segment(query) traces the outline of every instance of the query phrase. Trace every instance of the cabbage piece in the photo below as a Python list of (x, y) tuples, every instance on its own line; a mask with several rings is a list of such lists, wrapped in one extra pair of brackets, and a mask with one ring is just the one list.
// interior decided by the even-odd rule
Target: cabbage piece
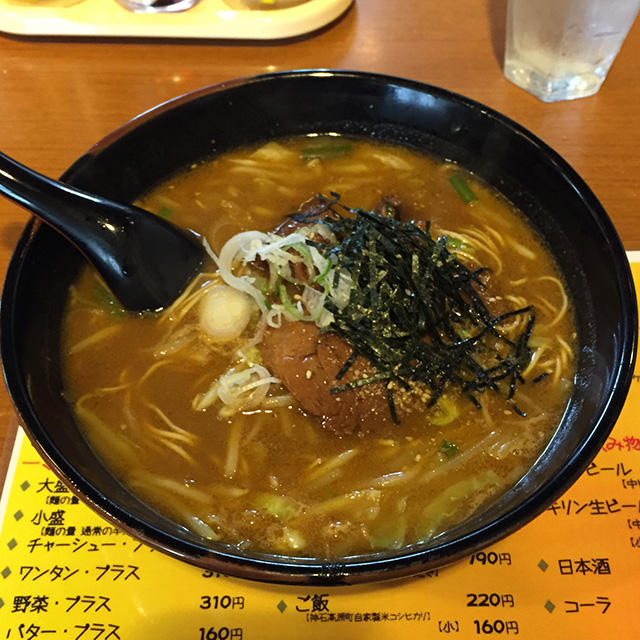
[(260, 509), (264, 509), (272, 515), (281, 520), (288, 520), (299, 514), (302, 509), (300, 505), (292, 499), (282, 495), (267, 493), (258, 493), (252, 500), (254, 506)]
[(390, 518), (383, 524), (372, 531), (370, 539), (372, 549), (398, 549), (404, 546), (407, 527), (407, 521), (406, 514), (394, 514), (394, 517)]
[(491, 469), (470, 478), (461, 480), (447, 488), (424, 509), (417, 528), (420, 542), (428, 541), (441, 530), (442, 524), (445, 520), (453, 515), (455, 511), (461, 507), (463, 502), (473, 494), (491, 488), (497, 488), (503, 484), (501, 478)]

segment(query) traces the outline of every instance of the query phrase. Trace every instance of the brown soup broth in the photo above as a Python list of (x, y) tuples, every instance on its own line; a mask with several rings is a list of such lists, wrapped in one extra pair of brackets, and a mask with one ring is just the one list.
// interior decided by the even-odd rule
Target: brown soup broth
[[(500, 310), (535, 305), (536, 320), (530, 341), (533, 357), (511, 403), (502, 394), (487, 391), (479, 395), (480, 409), (454, 389), (446, 390), (444, 402), (403, 416), (399, 425), (385, 419), (353, 434), (335, 434), (292, 401), (281, 407), (260, 406), (231, 415), (219, 415), (219, 404), (195, 411), (194, 399), (237, 363), (236, 351), (255, 331), (255, 316), (243, 336), (228, 343), (212, 342), (200, 336), (197, 303), (183, 311), (137, 316), (121, 312), (93, 271), (86, 269), (72, 288), (66, 313), (63, 349), (67, 397), (91, 444), (130, 489), (162, 512), (204, 537), (248, 549), (292, 555), (333, 558), (398, 547), (431, 538), (466, 518), (510, 487), (527, 471), (551, 437), (563, 413), (573, 383), (575, 330), (571, 308), (552, 257), (524, 218), (496, 192), (455, 165), (399, 147), (367, 141), (325, 137), (288, 139), (232, 152), (193, 167), (149, 192), (138, 204), (206, 237), (215, 253), (233, 234), (249, 230), (271, 231), (313, 194), (339, 193), (343, 204), (370, 210), (388, 193), (400, 200), (403, 220), (431, 220), (433, 234), (455, 239), (453, 250), (463, 262), (490, 268), (486, 290), (487, 305)], [(454, 174), (461, 176), (478, 199), (466, 203), (448, 180)], [(268, 395), (287, 399), (287, 390), (274, 385)], [(216, 277), (213, 263), (197, 285)]]

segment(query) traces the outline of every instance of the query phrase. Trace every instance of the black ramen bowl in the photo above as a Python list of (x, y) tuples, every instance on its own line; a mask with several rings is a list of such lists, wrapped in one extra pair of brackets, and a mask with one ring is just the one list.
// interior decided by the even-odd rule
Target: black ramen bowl
[(637, 336), (637, 313), (634, 289), (625, 253), (610, 219), (586, 184), (557, 154), (528, 131), (491, 109), (445, 90), (407, 80), (366, 73), (334, 71), (303, 71), (259, 76), (210, 87), (165, 103), (138, 117), (96, 145), (64, 173), (63, 180), (115, 200), (130, 201), (190, 163), (250, 143), (287, 135), (334, 132), (397, 143), (457, 162), (499, 190), (525, 214), (551, 249), (564, 275), (576, 313), (579, 344), (576, 383), (565, 414), (553, 438), (526, 476), (489, 508), (426, 544), (328, 562), (246, 552), (220, 544), (208, 544), (135, 498), (105, 466), (83, 437), (63, 396), (59, 348), (62, 309), (69, 286), (83, 264), (83, 258), (54, 231), (34, 220), (28, 224), (9, 266), (1, 306), (1, 352), (7, 386), (32, 442), (51, 468), (97, 512), (133, 536), (174, 557), (224, 574), (280, 583), (349, 584), (409, 576), (449, 563), (495, 542), (526, 524), (558, 498), (582, 473), (600, 449), (619, 415), (632, 377)]

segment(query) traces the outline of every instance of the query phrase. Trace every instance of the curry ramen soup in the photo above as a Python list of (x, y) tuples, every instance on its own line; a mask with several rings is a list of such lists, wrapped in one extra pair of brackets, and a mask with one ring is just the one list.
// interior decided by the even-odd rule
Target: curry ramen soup
[(138, 315), (124, 313), (92, 270), (85, 270), (70, 291), (64, 333), (66, 395), (88, 440), (132, 492), (203, 538), (257, 551), (320, 558), (334, 558), (397, 548), (432, 539), (489, 504), (525, 474), (550, 439), (561, 418), (573, 384), (575, 331), (570, 304), (552, 257), (526, 221), (502, 197), (456, 165), (395, 146), (329, 135), (281, 140), (224, 154), (190, 169), (149, 192), (138, 204), (200, 235), (212, 259), (175, 305), (161, 312)]

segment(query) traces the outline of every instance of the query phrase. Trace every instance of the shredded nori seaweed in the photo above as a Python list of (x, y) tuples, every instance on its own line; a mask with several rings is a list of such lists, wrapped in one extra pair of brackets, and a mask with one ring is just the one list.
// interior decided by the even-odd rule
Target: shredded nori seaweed
[[(364, 356), (375, 368), (376, 374), (333, 387), (332, 394), (378, 382), (384, 383), (391, 417), (398, 422), (392, 388), (410, 389), (414, 383), (420, 383), (429, 389), (428, 405), (433, 406), (448, 386), (457, 387), (477, 408), (481, 406), (477, 396), (487, 390), (503, 393), (511, 402), (531, 355), (529, 341), (535, 320), (535, 309), (529, 305), (494, 317), (485, 305), (481, 295), (486, 268), (470, 270), (451, 253), (446, 236), (433, 239), (428, 221), (423, 228), (416, 223), (399, 221), (386, 206), (384, 216), (361, 209), (350, 209), (340, 204), (338, 194), (331, 193), (332, 197), (316, 196), (324, 200), (324, 216), (317, 209), (311, 214), (292, 214), (297, 221), (308, 222), (312, 218), (330, 228), (340, 241), (338, 245), (314, 243), (325, 256), (332, 256), (336, 264), (336, 278), (341, 269), (348, 270), (354, 282), (347, 306), (341, 309), (328, 300), (325, 307), (334, 314), (334, 321), (324, 330), (335, 332), (352, 347), (353, 353), (340, 370), (336, 378), (342, 379), (358, 356)], [(517, 335), (509, 337), (500, 327), (515, 316), (526, 316)], [(514, 412), (523, 415), (522, 411), (512, 402)]]

